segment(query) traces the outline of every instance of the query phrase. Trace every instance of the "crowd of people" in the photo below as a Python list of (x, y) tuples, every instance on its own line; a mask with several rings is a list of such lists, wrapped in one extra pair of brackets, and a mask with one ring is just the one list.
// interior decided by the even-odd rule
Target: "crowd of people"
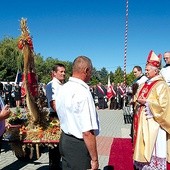
[[(113, 109), (116, 110), (118, 109), (119, 110), (123, 109), (125, 99), (127, 102), (128, 92), (126, 87), (125, 87), (123, 82), (119, 83), (116, 86), (114, 82), (113, 81), (111, 85), (113, 88), (113, 95), (109, 101), (107, 94), (107, 85), (103, 85), (100, 81), (98, 84), (91, 86), (89, 86), (93, 99), (94, 100), (96, 109), (107, 109), (107, 108), (111, 110)], [(13, 107), (23, 107), (26, 105), (25, 100), (25, 94), (22, 93), (21, 83), (17, 83), (6, 81), (8, 82), (4, 83), (0, 82), (0, 94), (4, 101), (4, 103), (10, 105), (11, 109)], [(43, 84), (39, 84), (38, 89), (38, 94), (42, 97), (46, 97), (44, 98), (49, 99), (49, 94), (51, 94), (51, 93), (48, 89), (49, 87), (48, 82), (47, 85)], [(47, 106), (50, 108), (50, 105)], [(61, 65), (60, 62), (59, 65)], [(56, 84), (57, 83), (53, 84), (56, 85)]]
[[(23, 83), (15, 82), (17, 83), (13, 82), (11, 83), (8, 81), (4, 83), (0, 82), (0, 95), (2, 98), (5, 104), (9, 105), (10, 107), (11, 108), (16, 107), (20, 108), (18, 107), (24, 107), (26, 105), (25, 100), (25, 95), (27, 94), (23, 93), (22, 94), (22, 89), (21, 84)], [(38, 92), (40, 93), (38, 93), (41, 97), (45, 97), (46, 95), (44, 86), (41, 83), (38, 87)]]
[(5, 83), (0, 82), (0, 92), (1, 96), (4, 100), (4, 103), (9, 105), (11, 108), (14, 107), (20, 107), (21, 103), (21, 88), (19, 84), (20, 83), (13, 83), (13, 82), (11, 83), (8, 81)]
[[(65, 84), (65, 77), (66, 69), (64, 65), (59, 63), (54, 66), (52, 72), (52, 80), (46, 85), (46, 89), (40, 85), (39, 90), (43, 96), (46, 96), (50, 110), (50, 114), (49, 116), (57, 118), (60, 122), (61, 130), (62, 131), (58, 147), (49, 150), (49, 169), (60, 169), (67, 170), (71, 169), (78, 170), (82, 169), (83, 170), (88, 169), (97, 170), (99, 167), (96, 137), (99, 133), (99, 122), (96, 110), (99, 109), (123, 109), (123, 105), (129, 104), (133, 115), (133, 121), (131, 131), (133, 150), (134, 169), (136, 170), (159, 169), (166, 170), (170, 162), (170, 141), (170, 85), (170, 52), (165, 52), (163, 57), (166, 64), (162, 69), (161, 66), (161, 55), (156, 55), (153, 50), (148, 55), (144, 74), (140, 66), (134, 66), (132, 70), (136, 78), (130, 87), (125, 87), (124, 83), (118, 83), (117, 86), (114, 82), (111, 84), (112, 90), (112, 97), (108, 100), (107, 93), (107, 87), (100, 82), (97, 85), (89, 87), (88, 83), (92, 74), (92, 62), (87, 56), (79, 56), (74, 60), (72, 68), (72, 75)], [(1, 105), (0, 122), (0, 129), (3, 133), (4, 121), (9, 115), (9, 107), (19, 107), (22, 96), (20, 84), (11, 84), (8, 82), (4, 85), (0, 82), (0, 92), (4, 99), (6, 106)]]
[(95, 104), (96, 108), (99, 109), (105, 109), (107, 108), (111, 110), (119, 110), (123, 109), (124, 103), (124, 102), (126, 103), (128, 95), (127, 93), (127, 89), (123, 82), (117, 84), (117, 86), (113, 81), (111, 85), (112, 87), (112, 92), (113, 94), (111, 98), (109, 99), (107, 94), (108, 92), (107, 87), (108, 89), (108, 85), (104, 85), (100, 82), (96, 85), (90, 86), (90, 90), (92, 94)]

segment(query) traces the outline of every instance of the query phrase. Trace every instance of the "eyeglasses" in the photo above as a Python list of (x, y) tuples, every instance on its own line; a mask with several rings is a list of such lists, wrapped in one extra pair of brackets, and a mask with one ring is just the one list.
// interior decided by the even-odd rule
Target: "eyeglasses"
[(170, 57), (164, 57), (164, 61), (166, 59), (169, 59)]

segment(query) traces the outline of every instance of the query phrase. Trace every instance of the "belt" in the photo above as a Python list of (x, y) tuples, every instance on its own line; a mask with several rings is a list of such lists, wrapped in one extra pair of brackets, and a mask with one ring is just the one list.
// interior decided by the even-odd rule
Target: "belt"
[(82, 139), (78, 138), (73, 135), (69, 134), (66, 134), (66, 133), (62, 131), (64, 135), (65, 135), (72, 138), (82, 141), (84, 141), (84, 139)]

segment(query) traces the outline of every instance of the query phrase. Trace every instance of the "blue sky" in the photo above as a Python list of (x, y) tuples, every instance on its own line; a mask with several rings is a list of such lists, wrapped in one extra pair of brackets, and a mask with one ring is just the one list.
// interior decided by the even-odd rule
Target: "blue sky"
[[(78, 55), (85, 55), (92, 59), (94, 67), (98, 70), (104, 67), (109, 71), (113, 71), (120, 65), (124, 70), (124, 45), (125, 23), (125, 14), (126, 0), (44, 0), (31, 0), (27, 1), (15, 0), (5, 0), (0, 6), (0, 40), (7, 36), (17, 38), (20, 34), (20, 20), (22, 17), (27, 18), (29, 29), (33, 38), (34, 48), (35, 52), (41, 54), (44, 58), (49, 57), (57, 58), (64, 61), (73, 61)], [(127, 63), (126, 69), (128, 74), (132, 70), (133, 66), (140, 65), (144, 69), (147, 57), (151, 49), (154, 50), (156, 54), (163, 53), (170, 50), (170, 0), (143, 0), (137, 1), (133, 0), (129, 0), (128, 36)]]

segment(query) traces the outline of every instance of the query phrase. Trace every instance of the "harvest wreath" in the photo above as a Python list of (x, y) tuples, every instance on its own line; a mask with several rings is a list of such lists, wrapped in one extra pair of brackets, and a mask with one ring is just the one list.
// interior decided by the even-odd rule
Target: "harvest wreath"
[(7, 119), (7, 123), (6, 130), (3, 136), (3, 140), (9, 142), (10, 145), (12, 150), (17, 158), (22, 161), (27, 161), (34, 158), (34, 151), (36, 151), (36, 159), (39, 159), (41, 152), (39, 148), (39, 147), (44, 148), (46, 147), (44, 146), (50, 147), (52, 148), (57, 146), (59, 142), (61, 132), (59, 120), (55, 118), (51, 119), (51, 117), (49, 120), (48, 110), (47, 110), (42, 113), (48, 113), (41, 117), (43, 118), (44, 124), (36, 124), (32, 123), (32, 121), (31, 117), (28, 113), (27, 111), (20, 111), (20, 109), (16, 109), (16, 111), (11, 113), (10, 117)]
[(22, 111), (18, 108), (12, 113), (7, 121), (8, 127), (7, 125), (6, 131), (4, 135), (4, 139), (10, 142), (12, 149), (17, 157), (23, 159), (27, 159), (27, 157), (32, 158), (33, 147), (36, 147), (37, 157), (38, 159), (40, 155), (39, 152), (39, 147), (42, 143), (51, 147), (55, 147), (58, 144), (61, 132), (60, 128), (60, 124), (58, 119), (49, 119), (49, 112), (48, 108), (44, 104), (44, 98), (42, 98), (39, 92), (39, 88), (38, 77), (36, 73), (35, 63), (34, 60), (36, 56), (34, 51), (32, 38), (29, 31), (27, 24), (27, 19), (21, 18), (20, 24), (21, 34), (18, 40), (18, 47), (23, 57), (24, 62), (24, 66), (22, 76), (22, 80), (21, 91), (22, 95), (25, 100), (25, 106)]
[(29, 115), (23, 111), (22, 113), (20, 110), (21, 109), (16, 109), (16, 111), (11, 113), (10, 117), (7, 120), (7, 126), (6, 131), (4, 134), (4, 139), (12, 142), (19, 141), (21, 141), (25, 143), (58, 143), (60, 136), (61, 132), (59, 120), (56, 118), (47, 118), (49, 117), (47, 113), (46, 123), (44, 127), (43, 126), (35, 125), (29, 123), (27, 123), (31, 121)]

